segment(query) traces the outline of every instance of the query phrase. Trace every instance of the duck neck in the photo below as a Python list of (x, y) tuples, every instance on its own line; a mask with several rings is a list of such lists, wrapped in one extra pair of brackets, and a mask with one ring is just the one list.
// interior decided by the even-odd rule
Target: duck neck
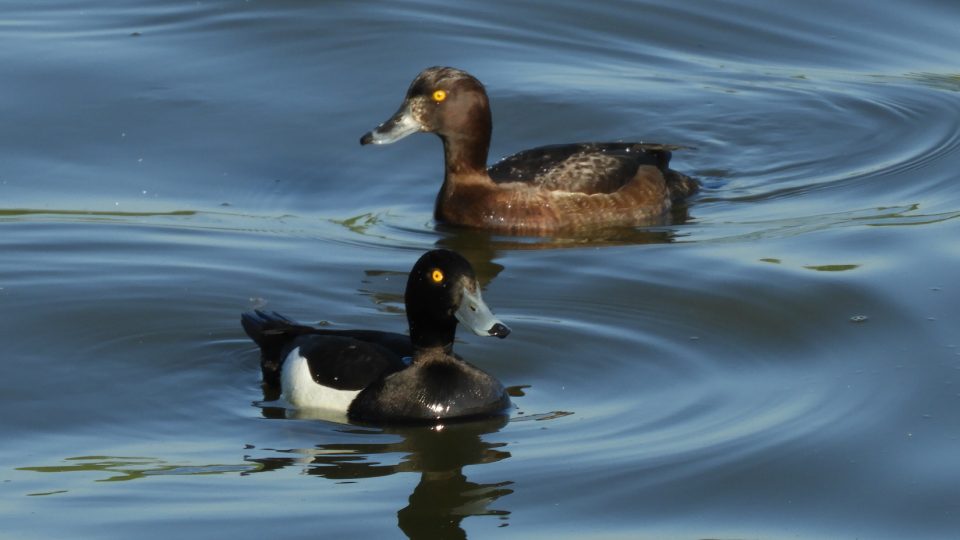
[(477, 101), (464, 109), (462, 115), (455, 123), (462, 128), (455, 130), (441, 130), (437, 133), (443, 140), (445, 160), (445, 176), (448, 181), (461, 176), (485, 175), (492, 130), (492, 121), (489, 106), (485, 95), (480, 95)]
[(454, 133), (438, 133), (443, 142), (445, 163), (444, 181), (437, 195), (434, 210), (434, 215), (437, 221), (465, 224), (466, 222), (462, 215), (465, 210), (469, 214), (476, 213), (458, 206), (478, 200), (477, 189), (484, 192), (493, 188), (495, 184), (489, 176), (486, 167), (491, 135), (491, 122), (489, 109), (485, 101), (479, 106), (473, 107), (470, 111), (470, 120), (464, 124), (471, 126), (469, 130), (459, 130)]
[(442, 137), (444, 147), (445, 165), (445, 182), (453, 181), (458, 178), (471, 177), (486, 174), (486, 166), (489, 148), (489, 131), (484, 138), (474, 134), (468, 135), (446, 136)]
[(427, 352), (440, 351), (447, 354), (452, 352), (453, 344), (457, 323), (456, 319), (448, 320), (442, 320), (420, 321), (408, 318), (411, 341), (414, 351), (414, 359)]

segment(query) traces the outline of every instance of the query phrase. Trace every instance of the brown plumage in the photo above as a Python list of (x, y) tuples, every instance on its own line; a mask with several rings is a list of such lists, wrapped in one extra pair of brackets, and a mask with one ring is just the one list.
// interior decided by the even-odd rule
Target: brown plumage
[(666, 221), (673, 202), (681, 201), (698, 190), (695, 180), (668, 167), (672, 151), (682, 147), (654, 144), (632, 143), (587, 143), (545, 146), (524, 151), (508, 157), (488, 168), (486, 164), (492, 127), (488, 98), (483, 85), (468, 73), (453, 68), (435, 67), (422, 71), (409, 88), (404, 102), (394, 116), (361, 138), (361, 144), (387, 144), (419, 131), (436, 133), (444, 143), (445, 177), (436, 201), (435, 216), (438, 221), (510, 234), (544, 235), (568, 232), (573, 233), (599, 228), (657, 224)]

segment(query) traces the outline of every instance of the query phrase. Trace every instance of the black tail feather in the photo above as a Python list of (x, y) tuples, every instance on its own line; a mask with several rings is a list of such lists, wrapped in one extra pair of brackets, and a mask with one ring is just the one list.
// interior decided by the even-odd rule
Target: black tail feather
[(259, 310), (241, 314), (241, 323), (248, 336), (261, 347), (277, 340), (286, 340), (292, 335), (299, 335), (305, 333), (310, 333), (314, 328), (300, 324), (276, 312), (267, 312)]
[(246, 333), (261, 348), (261, 366), (264, 382), (271, 385), (280, 385), (280, 370), (286, 353), (297, 337), (307, 334), (316, 333), (317, 329), (309, 326), (300, 324), (278, 313), (257, 310), (241, 314), (241, 323)]

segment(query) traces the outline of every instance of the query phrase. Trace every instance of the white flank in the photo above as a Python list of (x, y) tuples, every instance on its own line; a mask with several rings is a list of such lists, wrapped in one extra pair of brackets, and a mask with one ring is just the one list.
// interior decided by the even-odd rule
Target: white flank
[(299, 409), (323, 409), (345, 413), (353, 399), (359, 394), (360, 390), (340, 390), (324, 386), (317, 383), (312, 378), (307, 360), (299, 354), (299, 347), (290, 352), (283, 365), (281, 380), (283, 398), (289, 403)]

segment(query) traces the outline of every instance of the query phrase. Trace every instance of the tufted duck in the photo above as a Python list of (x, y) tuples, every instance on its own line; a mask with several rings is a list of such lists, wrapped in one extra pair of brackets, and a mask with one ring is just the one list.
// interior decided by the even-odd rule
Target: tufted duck
[(682, 147), (657, 144), (623, 142), (570, 144), (539, 147), (514, 154), (487, 168), (492, 123), (487, 94), (481, 82), (464, 71), (447, 67), (432, 67), (421, 72), (413, 81), (399, 110), (388, 120), (361, 138), (361, 144), (389, 144), (416, 132), (435, 132), (444, 143), (445, 177), (435, 204), (435, 217), (438, 221), (510, 234), (537, 235), (583, 231), (598, 228), (657, 224), (664, 220), (673, 204), (697, 191), (698, 185), (695, 180), (668, 167), (672, 151)]
[(241, 319), (244, 330), (260, 347), (263, 378), (267, 385), (279, 385), (286, 401), (299, 409), (318, 409), (345, 412), (350, 420), (369, 423), (421, 423), (503, 414), (510, 403), (504, 388), (495, 378), (457, 356), (452, 350), (458, 320), (479, 335), (506, 337), (511, 330), (493, 316), (483, 299), (471, 264), (456, 252), (441, 249), (428, 252), (419, 259), (409, 274), (405, 295), (405, 303), (410, 335), (368, 330), (328, 330), (299, 324), (278, 314), (259, 311), (244, 313)]

